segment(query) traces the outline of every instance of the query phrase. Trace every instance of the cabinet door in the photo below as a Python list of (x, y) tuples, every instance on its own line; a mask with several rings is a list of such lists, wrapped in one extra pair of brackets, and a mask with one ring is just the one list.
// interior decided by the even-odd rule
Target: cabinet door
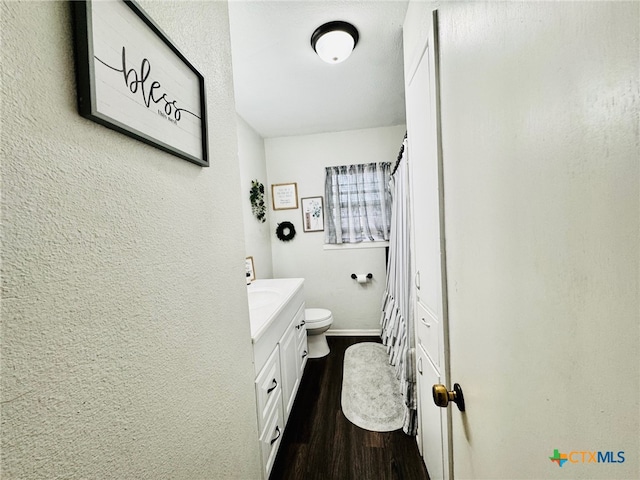
[(306, 338), (307, 334), (306, 330), (304, 314), (305, 308), (304, 302), (298, 310), (295, 317), (295, 328), (297, 333), (298, 343), (302, 342)]
[(305, 332), (305, 336), (301, 339), (298, 340), (298, 372), (299, 380), (301, 380), (308, 357), (308, 350), (307, 337)]
[(419, 445), (431, 480), (440, 480), (444, 478), (443, 438), (442, 422), (446, 420), (443, 414), (444, 410), (438, 407), (431, 401), (432, 395), (431, 391), (432, 385), (441, 383), (441, 378), (424, 351), (421, 345), (416, 348), (417, 354), (417, 366), (418, 374), (417, 379), (419, 396), (422, 400), (419, 404)]
[(294, 328), (296, 329), (296, 333), (298, 348), (298, 370), (299, 382), (301, 380), (308, 357), (307, 334), (304, 316), (304, 309), (305, 305), (303, 304), (296, 315), (294, 323)]
[(442, 333), (441, 324), (422, 303), (416, 302), (415, 318), (416, 330), (416, 343), (422, 346), (439, 372), (442, 372), (441, 355), (441, 349), (440, 345), (442, 337)]
[(282, 383), (282, 390), (285, 420), (287, 420), (292, 408), (300, 378), (299, 369), (300, 361), (298, 358), (298, 346), (295, 325), (295, 319), (287, 329), (280, 342), (280, 359)]

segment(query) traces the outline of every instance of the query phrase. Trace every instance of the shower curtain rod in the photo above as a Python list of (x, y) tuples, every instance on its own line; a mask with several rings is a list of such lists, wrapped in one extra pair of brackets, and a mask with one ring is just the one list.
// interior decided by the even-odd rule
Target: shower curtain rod
[(405, 147), (404, 142), (407, 138), (407, 132), (405, 132), (405, 134), (403, 138), (403, 142), (400, 149), (395, 165), (390, 175), (394, 175), (402, 159)]

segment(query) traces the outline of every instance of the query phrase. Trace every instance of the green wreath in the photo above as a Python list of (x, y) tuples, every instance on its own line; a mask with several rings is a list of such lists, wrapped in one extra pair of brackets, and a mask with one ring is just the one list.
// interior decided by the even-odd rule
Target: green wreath
[(284, 242), (288, 242), (294, 238), (296, 233), (294, 225), (290, 222), (286, 221), (278, 224), (276, 231), (276, 235), (278, 239)]

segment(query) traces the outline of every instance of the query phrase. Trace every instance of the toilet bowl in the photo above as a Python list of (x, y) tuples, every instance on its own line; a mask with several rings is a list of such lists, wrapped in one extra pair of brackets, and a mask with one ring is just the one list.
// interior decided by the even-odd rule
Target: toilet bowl
[(319, 358), (328, 355), (330, 351), (326, 338), (325, 333), (330, 327), (333, 321), (332, 314), (330, 310), (319, 308), (310, 308), (305, 310), (305, 324), (307, 332), (308, 350), (308, 358)]

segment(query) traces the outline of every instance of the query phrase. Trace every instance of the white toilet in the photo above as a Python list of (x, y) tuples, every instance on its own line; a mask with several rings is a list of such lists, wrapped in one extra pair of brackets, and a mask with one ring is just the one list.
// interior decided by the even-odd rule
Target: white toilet
[(319, 358), (328, 355), (330, 351), (326, 338), (325, 333), (330, 327), (333, 321), (332, 314), (330, 310), (319, 308), (309, 308), (305, 310), (305, 324), (307, 332), (308, 350), (308, 358)]

